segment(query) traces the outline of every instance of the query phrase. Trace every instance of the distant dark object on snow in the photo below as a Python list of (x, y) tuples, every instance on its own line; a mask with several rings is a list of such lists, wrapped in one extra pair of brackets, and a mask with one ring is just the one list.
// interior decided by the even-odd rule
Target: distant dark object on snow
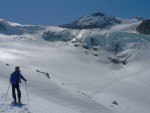
[(118, 58), (113, 57), (115, 58), (112, 57), (108, 57), (108, 58), (112, 63), (116, 64), (120, 64), (121, 63), (125, 65), (127, 64), (127, 61), (125, 60), (121, 60)]
[(145, 34), (150, 35), (150, 19), (146, 19), (148, 20), (143, 20), (141, 24), (136, 28), (137, 32), (142, 33), (140, 34)]
[(6, 65), (9, 66), (8, 62)]
[(98, 56), (98, 54), (97, 53), (93, 53), (94, 56)]
[(113, 101), (112, 104), (117, 105), (118, 105), (117, 101)]

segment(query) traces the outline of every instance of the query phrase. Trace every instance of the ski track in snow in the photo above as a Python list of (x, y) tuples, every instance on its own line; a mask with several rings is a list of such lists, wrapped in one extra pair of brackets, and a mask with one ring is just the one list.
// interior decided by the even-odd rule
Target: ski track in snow
[(0, 113), (32, 113), (29, 108), (29, 106), (25, 104), (21, 105), (12, 105), (11, 102), (12, 104), (12, 99), (9, 98), (9, 96), (6, 100), (5, 105), (4, 102), (6, 94), (4, 94), (1, 96), (0, 105)]

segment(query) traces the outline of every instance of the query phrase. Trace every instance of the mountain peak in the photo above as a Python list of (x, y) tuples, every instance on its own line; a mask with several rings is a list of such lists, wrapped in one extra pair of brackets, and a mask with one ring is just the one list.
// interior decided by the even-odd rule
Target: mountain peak
[(145, 19), (145, 18), (140, 16), (138, 17), (136, 17), (134, 18), (140, 21), (146, 20)]
[(121, 22), (121, 20), (120, 20), (114, 16), (107, 15), (103, 13), (98, 12), (96, 13), (82, 17), (70, 23), (61, 25), (59, 26), (61, 27), (75, 29), (87, 29), (96, 28), (100, 28), (102, 29), (107, 27), (110, 26), (117, 24), (120, 24)]
[(99, 16), (105, 16), (106, 14), (99, 12), (95, 13), (91, 15), (96, 17)]
[(150, 35), (150, 19), (145, 19), (147, 20), (143, 20), (140, 25), (136, 28), (137, 32), (144, 34)]

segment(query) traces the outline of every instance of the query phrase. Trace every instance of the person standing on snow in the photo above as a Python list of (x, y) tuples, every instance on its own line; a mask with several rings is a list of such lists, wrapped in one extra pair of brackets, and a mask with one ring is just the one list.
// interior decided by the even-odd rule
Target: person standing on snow
[(11, 75), (10, 78), (10, 82), (12, 86), (12, 95), (14, 99), (14, 103), (16, 104), (16, 97), (15, 88), (17, 91), (18, 97), (18, 101), (21, 105), (21, 93), (19, 83), (21, 83), (21, 79), (22, 79), (26, 82), (27, 81), (22, 75), (20, 71), (19, 66), (17, 66), (16, 65), (15, 70)]

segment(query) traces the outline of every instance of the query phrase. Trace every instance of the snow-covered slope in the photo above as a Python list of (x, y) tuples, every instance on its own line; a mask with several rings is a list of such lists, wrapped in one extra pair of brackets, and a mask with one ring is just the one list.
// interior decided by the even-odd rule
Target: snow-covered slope
[[(122, 23), (113, 25), (109, 28), (101, 29), (97, 28), (93, 29), (83, 29), (77, 30), (51, 26), (47, 27), (39, 26), (35, 29), (36, 26), (29, 26), (34, 32), (30, 34), (29, 29), (26, 29), (25, 25), (14, 24), (6, 21), (4, 25), (8, 24), (11, 29), (15, 29), (17, 31), (12, 32), (12, 30), (3, 31), (5, 27), (0, 26), (0, 105), (0, 112), (3, 113), (73, 113), (144, 113), (150, 113), (150, 90), (149, 86), (150, 84), (149, 80), (150, 66), (150, 35), (143, 35), (136, 33), (133, 29), (141, 23), (141, 21), (135, 19), (131, 20), (121, 19)], [(23, 81), (21, 85), (23, 106), (11, 106), (11, 102), (13, 101), (11, 93), (11, 86), (5, 104), (4, 103), (8, 86), (9, 86), (9, 77), (11, 73), (18, 64), (20, 66), (22, 74), (27, 78), (27, 82), (30, 102), (28, 106), (28, 101), (26, 89), (26, 85)], [(20, 29), (22, 29), (22, 33), (18, 33)], [(15, 27), (19, 25), (19, 29)]]
[(40, 30), (44, 30), (46, 28), (44, 26), (32, 25), (21, 25), (17, 23), (10, 22), (3, 19), (0, 19), (0, 33), (8, 35), (24, 35), (22, 34), (27, 33), (32, 34)]

